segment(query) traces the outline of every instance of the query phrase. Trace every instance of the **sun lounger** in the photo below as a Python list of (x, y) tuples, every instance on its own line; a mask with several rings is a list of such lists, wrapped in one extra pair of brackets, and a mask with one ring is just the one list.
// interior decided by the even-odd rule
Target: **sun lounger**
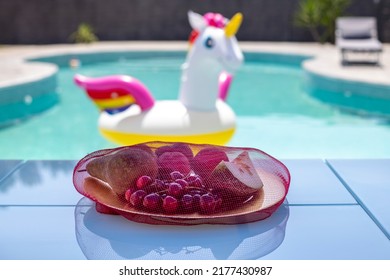
[(336, 20), (336, 45), (341, 51), (343, 64), (349, 63), (347, 56), (347, 52), (362, 53), (372, 53), (376, 55), (376, 59), (373, 62), (377, 64), (379, 63), (379, 55), (382, 51), (382, 43), (378, 39), (377, 34), (377, 30), (376, 19), (371, 17), (341, 17)]

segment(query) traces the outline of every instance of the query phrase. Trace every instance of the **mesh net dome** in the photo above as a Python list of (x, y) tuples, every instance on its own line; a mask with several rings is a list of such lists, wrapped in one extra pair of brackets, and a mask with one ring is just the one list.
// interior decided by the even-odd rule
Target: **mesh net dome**
[(290, 182), (289, 170), (278, 160), (258, 149), (184, 143), (148, 142), (140, 144), (96, 151), (86, 156), (77, 163), (73, 175), (73, 183), (78, 192), (96, 202), (97, 211), (108, 214), (119, 214), (130, 220), (150, 224), (171, 224), (184, 225), (207, 224), (231, 224), (252, 222), (267, 218), (282, 204), (287, 194)]

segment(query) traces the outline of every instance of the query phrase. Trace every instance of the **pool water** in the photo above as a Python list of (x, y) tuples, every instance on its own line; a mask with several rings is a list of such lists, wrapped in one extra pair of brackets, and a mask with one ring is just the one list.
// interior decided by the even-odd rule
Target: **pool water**
[[(305, 88), (305, 75), (298, 63), (286, 63), (256, 60), (247, 60), (235, 77), (227, 100), (238, 116), (236, 133), (228, 145), (257, 148), (279, 158), (390, 158), (390, 127), (389, 123), (379, 119), (363, 117), (343, 112), (314, 98)], [(123, 58), (107, 62), (83, 64), (80, 68), (75, 70), (65, 66), (61, 68), (58, 74), (58, 90), (59, 102), (50, 110), (12, 126), (0, 128), (0, 159), (78, 159), (93, 151), (117, 146), (101, 136), (97, 127), (98, 111), (82, 90), (74, 85), (73, 76), (77, 73), (90, 76), (98, 76), (118, 74), (126, 74), (131, 75), (144, 82), (157, 99), (176, 99), (179, 91), (180, 67), (185, 58), (183, 52), (175, 56), (166, 56), (162, 55), (130, 59)]]

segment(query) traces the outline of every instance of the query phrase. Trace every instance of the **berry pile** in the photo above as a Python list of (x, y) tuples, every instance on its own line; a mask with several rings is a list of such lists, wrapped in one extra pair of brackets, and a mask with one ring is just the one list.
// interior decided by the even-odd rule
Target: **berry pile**
[(136, 185), (128, 189), (125, 194), (125, 198), (133, 207), (140, 209), (145, 209), (151, 212), (162, 212), (170, 214), (179, 213), (189, 213), (198, 212), (208, 214), (212, 213), (220, 209), (222, 202), (222, 198), (215, 194), (208, 188), (204, 185), (201, 177), (193, 173), (188, 175), (184, 175), (178, 171), (172, 171), (169, 175), (164, 178), (154, 179), (146, 175), (139, 177), (136, 182)]

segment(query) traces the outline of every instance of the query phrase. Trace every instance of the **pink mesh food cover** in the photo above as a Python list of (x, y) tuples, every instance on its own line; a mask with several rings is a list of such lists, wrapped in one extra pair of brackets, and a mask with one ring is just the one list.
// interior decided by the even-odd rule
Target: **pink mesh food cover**
[(209, 223), (222, 224), (231, 224), (251, 222), (267, 218), (281, 205), (287, 194), (290, 182), (290, 175), (287, 168), (279, 161), (267, 154), (257, 149), (183, 143), (150, 142), (131, 146), (96, 151), (81, 159), (76, 166), (73, 175), (73, 182), (78, 192), (96, 202), (96, 207), (99, 212), (109, 214), (119, 214), (130, 220), (152, 224), (174, 224), (185, 225)]

